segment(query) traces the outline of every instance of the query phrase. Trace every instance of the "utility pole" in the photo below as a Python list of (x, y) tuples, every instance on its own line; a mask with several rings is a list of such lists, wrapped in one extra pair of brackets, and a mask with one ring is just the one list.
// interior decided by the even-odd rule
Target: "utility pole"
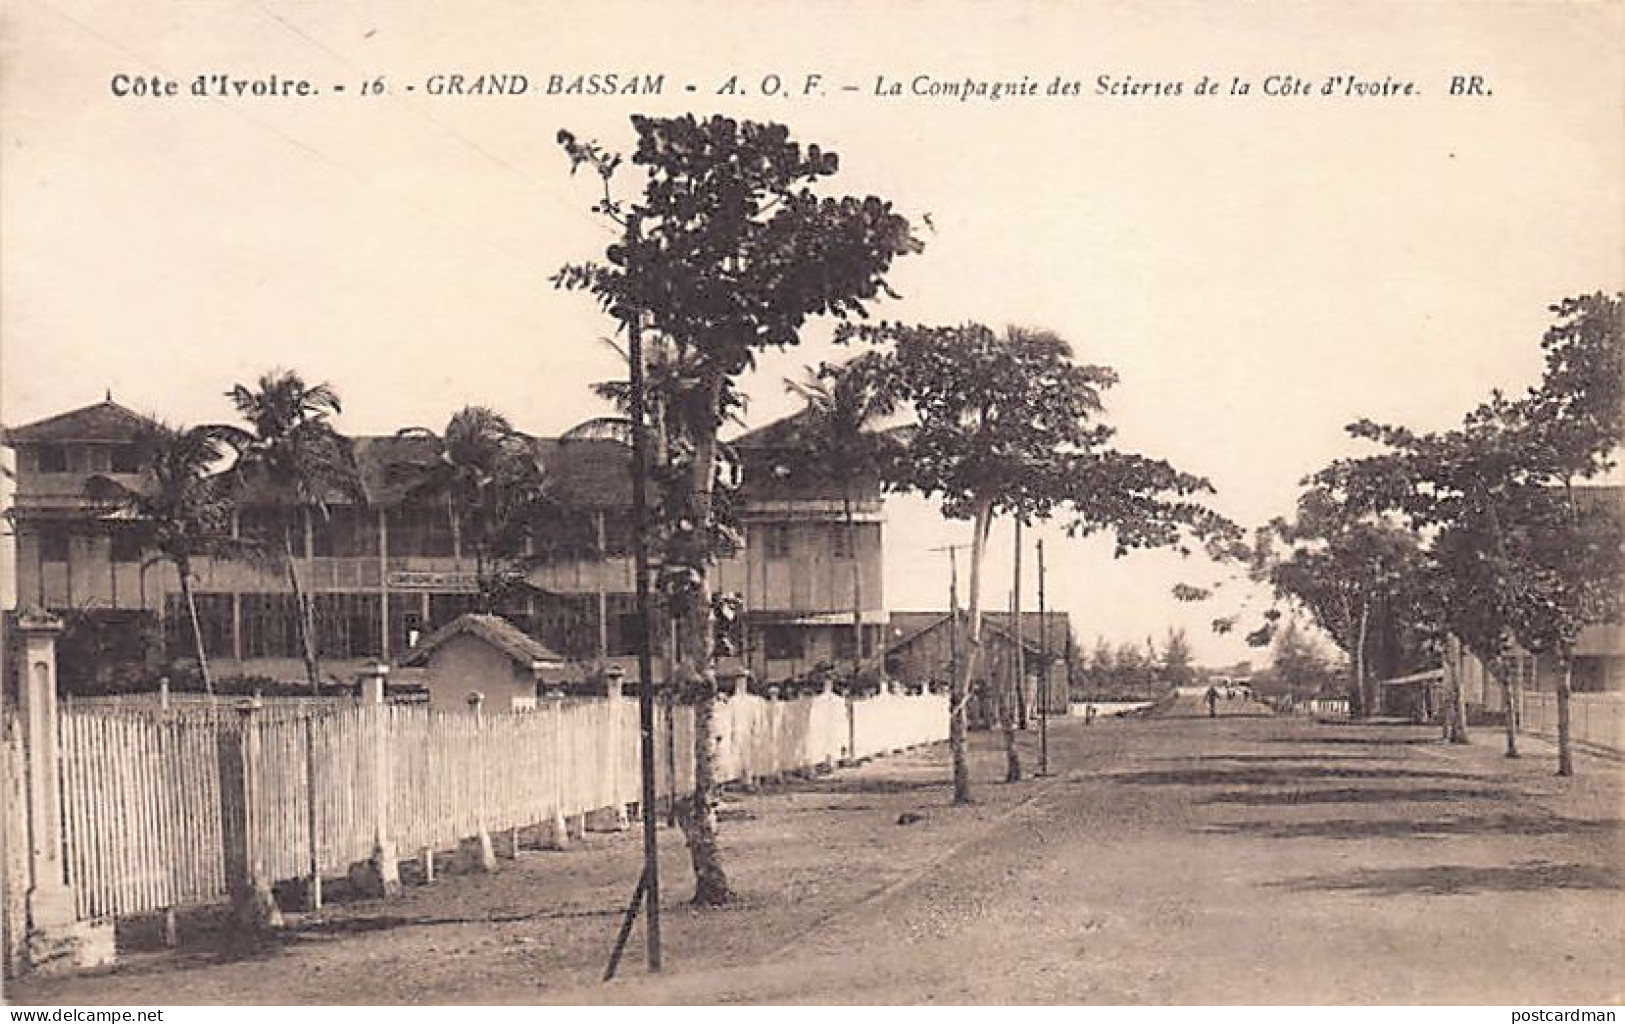
[(640, 803), (643, 831), (643, 884), (647, 971), (661, 972), (660, 909), (655, 781), (655, 722), (652, 665), (653, 625), (649, 581), (649, 533), (647, 487), (649, 444), (646, 409), (646, 386), (640, 323), (629, 324), (628, 339), (630, 399), (633, 431), (633, 521), (635, 564), (635, 602), (641, 637), (638, 649), (641, 792)]
[[(640, 769), (641, 773), (640, 808), (643, 836), (643, 868), (627, 908), (602, 981), (608, 982), (614, 977), (641, 904), (645, 915), (646, 969), (652, 973), (661, 971), (660, 904), (655, 782), (655, 720), (652, 659), (654, 636), (654, 619), (650, 596), (649, 526), (647, 498), (649, 445), (646, 405), (646, 385), (641, 326), (635, 314), (625, 322), (628, 337), (629, 399), (632, 434), (632, 533), (634, 561), (635, 607), (640, 642), (637, 649)], [(627, 238), (636, 240), (637, 221), (628, 222)]]
[(1050, 664), (1047, 640), (1047, 621), (1045, 599), (1045, 570), (1043, 541), (1040, 537), (1036, 543), (1038, 582), (1039, 636), (1040, 650), (1040, 686), (1039, 697), (1040, 753), (1038, 774), (1045, 777), (1048, 773), (1047, 723), (1050, 711)]
[(1022, 522), (1017, 514), (1014, 529), (1014, 575), (1011, 607), (1016, 648), (1015, 659), (1015, 699), (1017, 720), (1020, 730), (1028, 729), (1028, 711), (1025, 688), (1025, 658), (1021, 603), (1022, 535)]
[[(947, 552), (950, 561), (949, 609), (950, 667), (950, 679), (957, 678), (958, 652), (958, 631), (957, 564), (956, 551), (969, 547), (966, 545), (948, 545), (929, 549), (933, 553)], [(962, 710), (954, 713), (963, 713)]]

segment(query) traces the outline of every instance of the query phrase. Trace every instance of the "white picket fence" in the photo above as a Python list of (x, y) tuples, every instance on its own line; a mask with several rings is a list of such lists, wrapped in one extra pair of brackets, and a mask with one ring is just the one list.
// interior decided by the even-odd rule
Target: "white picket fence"
[[(622, 697), (542, 701), (538, 710), (486, 715), (403, 706), (357, 704), (303, 708), (300, 712), (145, 708), (141, 713), (63, 705), (59, 722), (65, 861), (80, 919), (100, 919), (222, 901), (227, 893), (222, 822), (244, 818), (242, 806), (223, 807), (222, 757), (241, 757), (248, 763), (247, 808), (250, 856), (266, 881), (332, 877), (372, 855), (381, 831), (401, 858), (450, 847), (468, 836), (526, 828), (640, 800), (637, 701)], [(887, 694), (854, 701), (827, 694), (785, 701), (738, 694), (718, 703), (716, 722), (720, 777), (726, 780), (758, 778), (943, 740), (948, 730), (946, 697)], [(692, 707), (658, 708), (656, 793), (682, 792), (692, 785), (694, 718)]]
[[(1576, 741), (1608, 749), (1617, 753), (1625, 753), (1625, 693), (1573, 693), (1570, 702), (1570, 719), (1571, 737)], [(1557, 698), (1555, 693), (1525, 690), (1522, 694), (1522, 728), (1528, 732), (1555, 739), (1557, 735)]]

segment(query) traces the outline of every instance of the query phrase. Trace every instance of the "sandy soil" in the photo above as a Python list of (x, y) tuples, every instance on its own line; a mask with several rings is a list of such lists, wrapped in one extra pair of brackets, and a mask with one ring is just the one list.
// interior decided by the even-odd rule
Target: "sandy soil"
[[(568, 852), (524, 851), (494, 874), (445, 877), (388, 901), (338, 901), (317, 914), (293, 915), (278, 942), (244, 947), (200, 918), (184, 921), (182, 949), (162, 950), (141, 927), (127, 929), (124, 964), (103, 976), (24, 981), (7, 998), (26, 1003), (1033, 1003), (1602, 1003), (1625, 995), (1625, 841), (1621, 765), (1582, 755), (1577, 779), (1557, 780), (1548, 746), (1529, 740), (1522, 761), (1499, 758), (1498, 736), (1481, 732), (1472, 747), (1443, 747), (1429, 728), (1322, 724), (1269, 717), (1252, 704), (1220, 702), (1221, 719), (1211, 721), (1192, 697), (1162, 719), (1061, 723), (1051, 730), (1051, 776), (1012, 785), (978, 783), (973, 806), (949, 806), (944, 749), (911, 752), (825, 777), (732, 796), (725, 807), (725, 852), (740, 904), (699, 913), (684, 906), (690, 883), (679, 833), (661, 830), (666, 972), (646, 975), (637, 932), (617, 981), (598, 981), (638, 870), (637, 833), (594, 833)], [(981, 781), (1003, 776), (997, 736), (976, 735), (973, 774)], [(1021, 736), (1030, 767), (1037, 736)]]

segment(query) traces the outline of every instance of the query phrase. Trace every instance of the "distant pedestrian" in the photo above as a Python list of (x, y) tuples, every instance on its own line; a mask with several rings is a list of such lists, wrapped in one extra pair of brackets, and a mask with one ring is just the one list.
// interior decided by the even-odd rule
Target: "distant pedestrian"
[(1216, 712), (1218, 697), (1218, 692), (1212, 685), (1206, 691), (1205, 698), (1207, 705), (1210, 718), (1217, 718)]

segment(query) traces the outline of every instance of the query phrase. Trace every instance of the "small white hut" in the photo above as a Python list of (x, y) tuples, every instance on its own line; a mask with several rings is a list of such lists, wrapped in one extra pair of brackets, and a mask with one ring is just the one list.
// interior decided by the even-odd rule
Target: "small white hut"
[(424, 639), (401, 664), (410, 667), (423, 667), (430, 706), (442, 709), (467, 707), (472, 693), (481, 694), (486, 711), (526, 710), (534, 708), (540, 689), (563, 682), (568, 670), (567, 660), (498, 615), (463, 614)]

